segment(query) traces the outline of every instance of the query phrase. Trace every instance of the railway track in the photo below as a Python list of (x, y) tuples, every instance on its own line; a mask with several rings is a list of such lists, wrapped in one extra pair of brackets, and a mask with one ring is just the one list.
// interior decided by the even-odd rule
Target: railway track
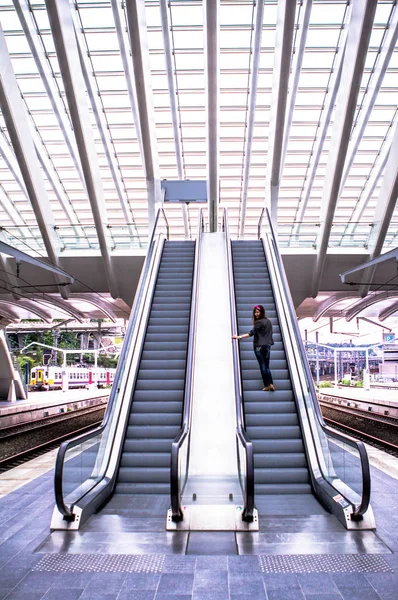
[(396, 427), (397, 431), (397, 440), (398, 438), (398, 418), (382, 415), (375, 413), (370, 413), (362, 409), (358, 408), (354, 408), (345, 406), (341, 406), (320, 400), (319, 402), (320, 406), (343, 413), (349, 414), (355, 416), (357, 416), (372, 422), (377, 421), (378, 423), (382, 423)]
[(397, 419), (395, 422), (388, 422), (378, 415), (369, 416), (365, 414), (356, 414), (361, 411), (350, 410), (345, 407), (332, 406), (321, 402), (323, 416), (326, 423), (327, 424), (360, 440), (379, 449), (381, 449), (395, 456), (398, 456), (398, 428)]
[(39, 419), (34, 419), (21, 425), (9, 426), (0, 430), (0, 473), (8, 470), (59, 446), (64, 441), (98, 426), (101, 422), (107, 405), (103, 403), (97, 405), (77, 409), (72, 412), (62, 413)]
[(1, 473), (21, 465), (28, 461), (54, 449), (59, 447), (62, 442), (73, 437), (86, 432), (100, 425), (103, 420), (100, 420), (89, 425), (78, 429), (43, 443), (36, 446), (20, 452), (17, 452), (7, 457), (0, 460), (0, 473)]

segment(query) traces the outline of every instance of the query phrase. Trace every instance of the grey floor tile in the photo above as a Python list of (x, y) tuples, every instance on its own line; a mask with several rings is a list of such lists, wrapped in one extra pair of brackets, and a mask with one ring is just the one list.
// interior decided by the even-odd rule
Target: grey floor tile
[(14, 588), (19, 582), (23, 580), (30, 571), (30, 568), (25, 568), (21, 569), (15, 568), (12, 564), (8, 567), (3, 567), (0, 571), (0, 581), (2, 586), (5, 587)]
[(196, 569), (199, 570), (228, 571), (228, 557), (224, 556), (220, 556), (214, 555), (216, 556), (196, 556)]
[(267, 600), (305, 600), (305, 597), (300, 589), (295, 589), (289, 588), (287, 589), (276, 589), (267, 591)]
[[(86, 586), (90, 590), (105, 590), (108, 592), (120, 592), (127, 578), (127, 573), (93, 573)], [(158, 579), (157, 575), (155, 581), (150, 576), (150, 581), (154, 583), (148, 586), (148, 589), (155, 589)], [(143, 574), (145, 578), (147, 574)]]
[(327, 593), (323, 594), (321, 589), (318, 593), (312, 594), (305, 594), (305, 600), (342, 600), (343, 596), (338, 592), (331, 594)]
[(381, 600), (380, 596), (379, 596), (375, 590), (371, 589), (365, 589), (355, 590), (345, 588), (347, 589), (340, 590), (341, 595), (343, 596), (344, 600)]
[[(119, 595), (117, 596), (117, 600), (154, 600), (156, 594), (155, 590), (134, 590), (134, 595), (130, 589), (126, 589), (121, 591)], [(92, 599), (95, 600), (95, 598)]]
[(237, 548), (234, 532), (191, 532), (189, 538), (187, 551), (187, 555), (237, 555)]
[(192, 600), (229, 600), (229, 596), (228, 589), (223, 590), (200, 590), (194, 591), (192, 596)]
[(163, 573), (170, 573), (174, 572), (181, 573), (193, 573), (195, 570), (197, 562), (197, 557), (191, 556), (167, 555), (165, 558), (163, 568)]
[(2, 600), (11, 592), (12, 588), (6, 588), (0, 587), (0, 600)]
[(183, 595), (192, 594), (193, 588), (194, 574), (184, 574), (179, 575), (171, 574), (162, 574), (158, 589), (158, 593), (169, 594)]
[(19, 582), (17, 588), (22, 589), (36, 591), (41, 591), (39, 590), (47, 591), (51, 587), (58, 577), (59, 574), (54, 572), (30, 572)]
[(267, 593), (271, 590), (288, 589), (286, 588), (301, 589), (298, 581), (297, 575), (292, 573), (263, 573), (262, 575), (265, 586)]
[(197, 570), (196, 571), (194, 577), (194, 581), (193, 588), (195, 593), (201, 590), (211, 591), (228, 590), (228, 573), (225, 571)]
[(265, 591), (260, 591), (255, 594), (246, 595), (244, 594), (238, 594), (238, 595), (231, 593), (230, 598), (230, 600), (266, 600), (267, 598)]
[(237, 595), (241, 594), (248, 595), (261, 593), (261, 591), (265, 589), (263, 579), (260, 573), (252, 573), (254, 572), (245, 573), (241, 572), (237, 573), (233, 573), (229, 572), (229, 585), (230, 593), (233, 593)]
[[(120, 597), (120, 592), (110, 592), (107, 590), (93, 590), (85, 589), (79, 599), (80, 600), (118, 600)], [(153, 600), (153, 592), (151, 592), (152, 596), (149, 600)], [(131, 591), (129, 591), (130, 597), (131, 599)]]
[(57, 577), (53, 583), (51, 589), (85, 589), (94, 575), (91, 573), (66, 572), (64, 573), (57, 573)]
[(32, 591), (14, 589), (11, 592), (7, 597), (6, 600), (41, 600), (43, 597), (43, 592), (34, 590), (34, 591), (30, 590)]
[(309, 594), (322, 591), (323, 592), (334, 593), (338, 592), (338, 589), (330, 574), (326, 573), (310, 573), (306, 574), (297, 574), (298, 582), (304, 594)]
[(189, 595), (184, 595), (166, 594), (160, 593), (155, 596), (155, 600), (191, 600), (193, 596)]
[(260, 572), (260, 564), (258, 556), (228, 556), (228, 567), (230, 572)]
[(157, 574), (137, 573), (128, 573), (121, 588), (122, 591), (127, 590), (157, 590), (161, 576), (162, 575)]
[(43, 600), (79, 600), (84, 590), (76, 588), (72, 589), (58, 589), (50, 588), (43, 597)]
[(371, 585), (363, 573), (333, 573), (331, 576), (339, 591), (346, 589), (361, 590), (372, 589)]

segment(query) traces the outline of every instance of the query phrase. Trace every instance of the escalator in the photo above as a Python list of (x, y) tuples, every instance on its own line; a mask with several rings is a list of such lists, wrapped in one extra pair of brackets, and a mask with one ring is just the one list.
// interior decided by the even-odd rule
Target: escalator
[(253, 351), (252, 340), (240, 341), (236, 376), (243, 398), (243, 415), (242, 431), (253, 448), (255, 504), (268, 511), (272, 506), (279, 511), (286, 507), (294, 511), (296, 506), (306, 509), (314, 507), (312, 495), (348, 529), (373, 529), (375, 524), (370, 498), (371, 483), (369, 461), (364, 444), (325, 425), (319, 406), (277, 242), (268, 210), (264, 209), (258, 225), (258, 241), (231, 241), (232, 261), (229, 267), (234, 284), (231, 296), (236, 315), (236, 328), (240, 335), (249, 332), (252, 327), (251, 317), (254, 305), (262, 304), (273, 325), (274, 341), (271, 351), (270, 367), (276, 391), (264, 391), (258, 363)]
[(180, 242), (166, 242), (163, 251), (156, 284), (135, 387), (115, 491), (118, 494), (168, 494), (170, 490), (170, 465), (171, 445), (180, 430), (182, 417), (193, 274), (195, 247), (195, 243), (190, 241)]
[[(168, 225), (164, 212), (160, 210), (157, 216), (137, 291), (115, 379), (104, 420), (100, 427), (62, 444), (57, 457), (55, 475), (55, 488), (56, 504), (51, 525), (51, 529), (78, 529), (94, 513), (110, 500), (111, 496), (131, 499), (140, 494), (170, 497), (170, 467), (172, 443), (181, 430), (186, 384), (187, 355), (193, 332), (190, 326), (192, 293), (197, 252), (197, 243), (192, 241), (168, 241)], [(162, 215), (166, 224), (167, 236), (161, 231), (160, 220)]]
[(270, 366), (276, 391), (262, 392), (263, 385), (257, 360), (253, 351), (253, 338), (240, 342), (241, 369), (246, 430), (253, 443), (255, 472), (255, 489), (257, 494), (311, 494), (311, 487), (307, 464), (287, 362), (285, 349), (279, 325), (274, 298), (262, 242), (258, 241), (233, 241), (232, 246), (233, 268), (238, 328), (241, 334), (249, 331), (252, 327), (251, 314), (256, 303), (263, 305), (267, 315), (273, 324), (274, 345), (271, 350)]

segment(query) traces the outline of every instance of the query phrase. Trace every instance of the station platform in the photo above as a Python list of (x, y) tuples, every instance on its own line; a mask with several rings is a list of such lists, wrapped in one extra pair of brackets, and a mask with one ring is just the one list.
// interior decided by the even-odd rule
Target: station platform
[(353, 400), (364, 401), (380, 402), (393, 405), (398, 404), (398, 389), (369, 388), (371, 390), (365, 390), (365, 389), (352, 386), (346, 386), (338, 388), (320, 388), (318, 393), (339, 397), (352, 398)]
[(90, 390), (84, 389), (76, 389), (64, 391), (30, 392), (29, 391), (27, 400), (19, 400), (12, 402), (0, 401), (0, 416), (6, 414), (10, 414), (17, 411), (26, 411), (47, 406), (50, 404), (62, 404), (67, 402), (81, 400), (87, 398), (91, 398), (105, 396), (110, 394), (110, 389), (102, 389), (94, 388)]
[(50, 532), (50, 521), (53, 508), (53, 468), (55, 451), (0, 475), (0, 600), (78, 599), (141, 600), (304, 600), (398, 600), (398, 461), (379, 450), (369, 452), (372, 466), (372, 503), (377, 525), (377, 531), (348, 531), (315, 502), (308, 514), (308, 501), (302, 502), (298, 496), (286, 497), (286, 503), (276, 503), (271, 496), (263, 496), (257, 504), (260, 516), (260, 531), (256, 533), (210, 532), (165, 532), (165, 521), (168, 498), (143, 496), (130, 505), (124, 502), (122, 507), (113, 499), (78, 532)]

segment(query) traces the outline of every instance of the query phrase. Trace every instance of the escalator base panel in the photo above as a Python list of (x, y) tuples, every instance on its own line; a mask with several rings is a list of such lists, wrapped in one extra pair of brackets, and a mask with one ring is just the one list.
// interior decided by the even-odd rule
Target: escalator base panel
[(167, 518), (166, 529), (170, 531), (229, 531), (250, 532), (259, 531), (258, 515), (257, 510), (254, 510), (254, 517), (252, 522), (248, 523), (242, 520), (242, 516), (243, 506), (229, 505), (186, 505), (182, 507), (183, 515), (183, 520), (177, 522), (172, 521), (172, 513), (170, 509), (167, 514)]
[(345, 572), (349, 573), (368, 572), (379, 572), (381, 573), (392, 572), (392, 569), (382, 556), (371, 554), (319, 554), (297, 555), (267, 555), (259, 555), (261, 571), (267, 573), (334, 573)]

